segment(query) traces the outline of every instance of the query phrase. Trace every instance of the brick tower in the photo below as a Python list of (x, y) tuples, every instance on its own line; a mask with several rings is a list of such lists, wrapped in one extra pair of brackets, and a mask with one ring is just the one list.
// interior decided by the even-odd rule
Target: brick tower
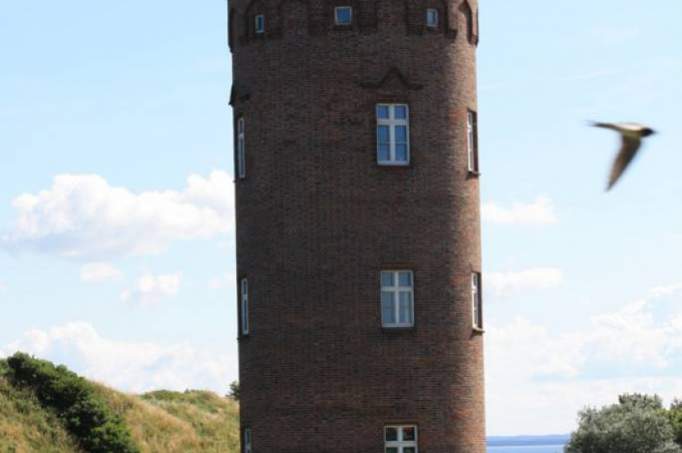
[(229, 40), (233, 64), (233, 83), (230, 102), (234, 111), (242, 451), (260, 453), (481, 453), (485, 451), (479, 195), (475, 56), (478, 39), (477, 0), (229, 0)]

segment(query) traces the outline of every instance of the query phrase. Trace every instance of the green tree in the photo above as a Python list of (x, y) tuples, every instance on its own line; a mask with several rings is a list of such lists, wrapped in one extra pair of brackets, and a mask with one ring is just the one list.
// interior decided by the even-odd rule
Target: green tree
[(673, 430), (674, 440), (678, 445), (682, 446), (682, 400), (675, 399), (671, 405), (668, 414), (671, 425)]
[(669, 413), (662, 406), (661, 399), (657, 396), (633, 394), (629, 395), (620, 395), (618, 403), (598, 409), (594, 408), (587, 408), (579, 413), (579, 427), (571, 436), (570, 442), (565, 449), (566, 453), (682, 453), (682, 448), (674, 442), (674, 433), (669, 417)]
[(230, 384), (230, 388), (229, 397), (236, 401), (239, 401), (240, 397), (240, 386), (239, 381), (234, 381)]

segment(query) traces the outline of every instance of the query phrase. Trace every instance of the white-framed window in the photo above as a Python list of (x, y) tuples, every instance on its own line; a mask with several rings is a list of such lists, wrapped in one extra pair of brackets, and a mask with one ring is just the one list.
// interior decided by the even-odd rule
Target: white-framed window
[(385, 453), (418, 453), (418, 447), (417, 426), (413, 425), (394, 425), (392, 426), (385, 426), (384, 437), (385, 435)]
[(475, 329), (483, 329), (482, 306), (482, 298), (481, 273), (477, 272), (472, 272), (471, 277), (471, 287), (472, 309), (472, 324)]
[(259, 14), (255, 16), (254, 21), (255, 33), (258, 34), (263, 34), (265, 31), (265, 17), (263, 14)]
[(352, 18), (353, 12), (351, 6), (339, 6), (334, 8), (334, 12), (335, 22), (336, 25), (346, 26), (352, 24)]
[(250, 330), (249, 309), (249, 299), (248, 282), (247, 278), (242, 278), (240, 282), (240, 291), (241, 313), (241, 331), (242, 335), (249, 335)]
[(381, 165), (408, 165), (410, 160), (409, 137), (409, 107), (405, 104), (377, 104), (376, 109), (377, 133), (377, 162)]
[(244, 117), (240, 117), (237, 122), (237, 174), (239, 179), (244, 179), (246, 176), (245, 147), (245, 122)]
[(243, 433), (243, 453), (252, 453), (252, 435), (251, 428), (244, 428)]
[(386, 270), (380, 272), (381, 300), (382, 326), (391, 328), (402, 327), (412, 327), (414, 324), (413, 272), (408, 270)]
[(426, 23), (428, 28), (437, 28), (439, 24), (439, 16), (438, 9), (434, 8), (428, 8), (426, 11)]
[(467, 139), (468, 161), (468, 168), (469, 172), (478, 174), (479, 172), (478, 140), (477, 117), (477, 112), (468, 109), (467, 118)]

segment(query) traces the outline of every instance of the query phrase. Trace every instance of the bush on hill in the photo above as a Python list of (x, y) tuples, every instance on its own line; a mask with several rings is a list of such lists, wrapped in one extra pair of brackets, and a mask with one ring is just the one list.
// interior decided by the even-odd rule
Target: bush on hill
[(6, 360), (6, 375), (14, 386), (32, 390), (39, 402), (44, 406), (53, 409), (69, 431), (85, 451), (96, 453), (136, 453), (140, 450), (133, 443), (130, 433), (120, 417), (113, 413), (104, 401), (99, 397), (90, 383), (62, 366), (55, 366), (50, 362), (34, 358), (22, 353), (18, 353)]

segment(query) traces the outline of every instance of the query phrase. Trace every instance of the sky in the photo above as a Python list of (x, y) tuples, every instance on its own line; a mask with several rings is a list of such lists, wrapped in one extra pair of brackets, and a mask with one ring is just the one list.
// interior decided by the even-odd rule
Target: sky
[[(21, 350), (64, 364), (89, 377), (124, 390), (207, 388), (225, 394), (237, 373), (231, 111), (227, 105), (231, 70), (226, 40), (226, 5), (224, 0), (119, 2), (69, 0), (60, 2), (7, 2), (0, 13), (0, 324), (0, 357)], [(579, 409), (611, 403), (622, 392), (658, 393), (667, 402), (682, 395), (682, 177), (682, 131), (677, 124), (682, 103), (682, 30), (678, 25), (682, 3), (670, 0), (649, 5), (633, 0), (576, 0), (569, 2), (482, 0), (478, 65), (484, 279), (487, 431), (491, 435), (566, 433), (574, 429)], [(604, 192), (608, 170), (618, 143), (614, 133), (585, 126), (588, 120), (645, 122), (658, 131), (613, 191)]]

